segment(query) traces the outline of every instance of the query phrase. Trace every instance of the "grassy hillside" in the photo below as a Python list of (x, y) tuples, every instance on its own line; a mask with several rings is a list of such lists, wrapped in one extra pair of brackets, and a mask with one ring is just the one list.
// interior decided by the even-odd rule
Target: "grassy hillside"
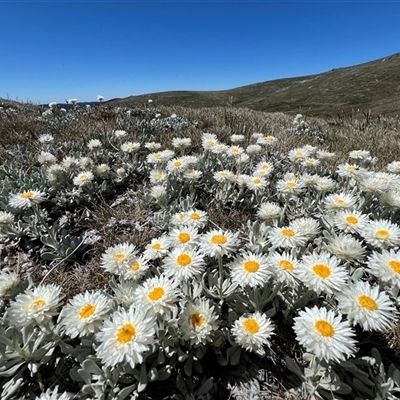
[(136, 106), (145, 104), (151, 98), (157, 106), (211, 107), (220, 106), (231, 106), (256, 110), (274, 112), (278, 111), (292, 113), (302, 112), (311, 115), (355, 115), (370, 112), (374, 115), (397, 115), (400, 111), (400, 52), (385, 58), (350, 67), (334, 69), (328, 72), (313, 75), (268, 81), (223, 91), (176, 91), (157, 93), (111, 100), (109, 104), (113, 106)]

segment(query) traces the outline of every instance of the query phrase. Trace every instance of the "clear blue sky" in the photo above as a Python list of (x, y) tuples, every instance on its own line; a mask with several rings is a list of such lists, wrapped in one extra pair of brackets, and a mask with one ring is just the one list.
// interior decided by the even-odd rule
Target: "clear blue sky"
[(114, 2), (0, 1), (0, 97), (36, 103), (63, 102), (67, 99), (76, 98), (80, 101), (95, 101), (98, 94), (106, 99), (173, 90), (223, 90), (269, 80), (313, 74), (370, 61), (400, 52), (400, 2), (329, 1), (222, 1), (218, 2), (170, 1)]

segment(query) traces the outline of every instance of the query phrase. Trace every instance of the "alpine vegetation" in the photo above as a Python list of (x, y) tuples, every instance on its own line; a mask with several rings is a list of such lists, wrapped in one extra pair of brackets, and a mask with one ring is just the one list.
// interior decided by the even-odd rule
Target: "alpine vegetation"
[(342, 131), (296, 117), (259, 113), (227, 109), (201, 110), (157, 108), (152, 101), (138, 108), (112, 108), (98, 95), (99, 105), (82, 108), (76, 99), (70, 99), (71, 109), (62, 111), (54, 102), (45, 110), (26, 105), (14, 109), (5, 102), (0, 111), (0, 399), (334, 399), (396, 399), (400, 392), (399, 354), (400, 226), (400, 151), (390, 160), (380, 146), (366, 148), (374, 126), (364, 127), (350, 145), (341, 139)]

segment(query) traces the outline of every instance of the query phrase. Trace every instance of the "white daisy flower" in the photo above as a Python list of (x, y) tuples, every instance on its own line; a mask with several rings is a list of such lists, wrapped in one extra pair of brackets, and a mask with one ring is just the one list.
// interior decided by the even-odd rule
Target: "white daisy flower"
[(308, 218), (298, 218), (290, 222), (289, 228), (291, 228), (296, 231), (297, 231), (299, 235), (303, 235), (307, 237), (308, 239), (312, 239), (316, 237), (320, 232), (321, 227), (320, 226), (318, 221), (310, 217)]
[(62, 166), (67, 170), (74, 169), (78, 167), (79, 167), (79, 161), (76, 157), (66, 156), (62, 161)]
[(235, 321), (231, 330), (236, 343), (248, 351), (253, 352), (261, 356), (265, 356), (265, 346), (271, 347), (270, 339), (269, 340), (274, 330), (274, 326), (270, 319), (266, 315), (256, 311), (255, 313), (242, 316), (237, 320)]
[(109, 174), (110, 170), (110, 167), (106, 164), (100, 164), (95, 167), (95, 173), (99, 176), (104, 178), (105, 177)]
[(38, 157), (38, 161), (41, 165), (48, 166), (53, 164), (57, 162), (57, 158), (52, 154), (51, 153), (42, 151)]
[(123, 152), (131, 153), (136, 152), (140, 149), (140, 143), (136, 142), (124, 142), (120, 147)]
[(43, 134), (38, 137), (38, 141), (43, 144), (48, 144), (54, 141), (54, 137), (52, 135), (48, 134)]
[(228, 146), (226, 152), (227, 155), (233, 157), (238, 157), (244, 153), (244, 149), (242, 147), (238, 146)]
[(295, 229), (291, 227), (273, 227), (269, 232), (268, 239), (272, 246), (274, 247), (291, 248), (304, 246), (308, 240), (306, 236), (300, 233)]
[(326, 245), (323, 246), (324, 249), (333, 254), (342, 260), (352, 262), (362, 262), (365, 254), (366, 248), (362, 246), (362, 243), (351, 235), (341, 234), (331, 237)]
[(135, 301), (155, 315), (156, 314), (163, 314), (169, 311), (176, 301), (178, 296), (177, 283), (168, 279), (168, 278), (162, 275), (161, 276), (148, 279), (136, 288), (134, 295)]
[(247, 146), (246, 151), (247, 154), (251, 156), (253, 155), (260, 154), (262, 151), (262, 147), (260, 145), (256, 144), (252, 144), (252, 145)]
[(368, 194), (375, 195), (380, 195), (385, 193), (389, 188), (389, 182), (386, 181), (375, 176), (371, 174), (364, 177), (359, 180), (358, 185), (361, 191)]
[(213, 179), (218, 182), (221, 183), (228, 182), (232, 182), (234, 179), (234, 174), (232, 171), (226, 170), (220, 170), (222, 171), (218, 171), (213, 174)]
[(201, 241), (200, 245), (203, 253), (213, 257), (226, 255), (231, 257), (231, 253), (236, 250), (240, 243), (239, 238), (239, 232), (233, 233), (229, 231), (217, 230), (213, 230), (206, 233), (201, 237)]
[(195, 227), (191, 226), (186, 226), (181, 228), (176, 228), (170, 231), (168, 235), (169, 240), (172, 247), (175, 247), (181, 245), (188, 245), (195, 248), (198, 244), (199, 235), (198, 231)]
[(381, 219), (376, 221), (370, 221), (362, 226), (364, 227), (360, 231), (361, 236), (363, 236), (367, 243), (377, 247), (385, 249), (389, 247), (395, 246), (400, 244), (400, 229), (398, 225), (390, 222), (386, 220)]
[(12, 224), (14, 221), (14, 215), (8, 212), (2, 211), (0, 211), (0, 228)]
[(11, 195), (8, 203), (11, 207), (25, 209), (31, 207), (36, 204), (43, 202), (46, 198), (46, 193), (35, 190), (28, 190), (21, 193), (13, 194)]
[(257, 137), (257, 144), (270, 146), (275, 145), (278, 141), (279, 140), (275, 137), (270, 135), (266, 136), (261, 135), (263, 136), (259, 137)]
[(186, 303), (179, 319), (179, 327), (182, 335), (182, 339), (190, 342), (190, 345), (194, 345), (205, 344), (211, 340), (212, 332), (218, 329), (218, 318), (214, 310), (214, 306), (210, 307), (208, 300), (202, 298), (192, 303), (193, 302)]
[(392, 173), (399, 174), (400, 174), (400, 161), (393, 161), (387, 165), (387, 170)]
[(126, 136), (127, 134), (128, 133), (124, 130), (115, 130), (114, 132), (114, 136), (118, 138), (121, 138)]
[(203, 254), (199, 251), (193, 249), (189, 246), (183, 245), (172, 249), (168, 255), (164, 258), (163, 262), (164, 274), (169, 277), (177, 281), (187, 281), (201, 274), (204, 270), (205, 263)]
[(339, 211), (347, 209), (354, 209), (359, 199), (353, 195), (345, 192), (340, 192), (342, 193), (337, 193), (331, 194), (325, 197), (324, 202), (324, 206), (326, 210), (331, 211)]
[(283, 195), (290, 196), (297, 196), (301, 194), (306, 187), (303, 182), (297, 179), (290, 178), (288, 179), (281, 179), (277, 181), (276, 186), (276, 190)]
[[(211, 144), (209, 143), (214, 143), (210, 148), (211, 152), (214, 154), (221, 154), (225, 157), (227, 152), (228, 152), (228, 146), (224, 144), (219, 142), (215, 142), (211, 140), (206, 142), (207, 144), (207, 146)], [(207, 149), (206, 147), (205, 149)]]
[(133, 305), (134, 301), (134, 293), (137, 287), (137, 283), (130, 280), (126, 280), (122, 277), (119, 277), (118, 282), (114, 281), (111, 287), (114, 294), (114, 298), (117, 303), (122, 306), (126, 309)]
[(90, 171), (86, 171), (79, 173), (75, 178), (74, 176), (73, 181), (74, 185), (79, 186), (81, 187), (90, 183), (94, 178), (94, 174)]
[[(203, 136), (202, 142), (202, 146), (204, 150), (213, 150), (216, 145), (217, 145), (218, 141), (215, 137), (205, 138)], [(225, 147), (227, 146), (223, 145), (224, 150), (227, 148)]]
[(389, 251), (383, 249), (381, 253), (374, 251), (372, 253), (368, 258), (367, 267), (368, 272), (369, 272), (383, 282), (390, 285), (390, 286), (394, 286), (400, 289), (400, 251), (396, 251), (392, 249)]
[(307, 158), (310, 156), (310, 153), (306, 150), (302, 148), (296, 148), (291, 150), (290, 150), (288, 154), (288, 159), (289, 157), (290, 161), (297, 163), (301, 163)]
[(7, 318), (10, 322), (10, 324), (16, 327), (22, 327), (37, 324), (47, 323), (52, 321), (52, 317), (58, 314), (58, 309), (61, 305), (61, 288), (53, 284), (48, 285), (41, 285), (33, 289), (27, 290), (23, 293), (17, 295), (14, 301), (11, 302), (6, 314)]
[(315, 168), (319, 166), (320, 165), (320, 161), (318, 159), (311, 157), (307, 157), (302, 163), (302, 165), (308, 168)]
[(346, 164), (342, 164), (338, 165), (337, 170), (338, 175), (342, 177), (348, 178), (352, 178), (357, 179), (362, 177), (368, 174), (368, 170), (359, 166), (355, 164), (350, 165), (352, 164), (344, 163)]
[(173, 159), (168, 162), (166, 167), (167, 171), (173, 174), (181, 173), (182, 172), (186, 171), (187, 167), (187, 164), (185, 159), (183, 158), (176, 158), (174, 159)]
[(360, 233), (360, 231), (363, 227), (369, 221), (369, 217), (356, 210), (342, 210), (344, 211), (339, 211), (335, 213), (334, 218), (334, 223), (337, 228), (347, 233)]
[(152, 197), (157, 201), (159, 200), (166, 197), (167, 193), (167, 190), (165, 186), (161, 185), (156, 185), (152, 187), (151, 186), (150, 195)]
[(315, 356), (328, 362), (333, 361), (339, 362), (345, 360), (356, 352), (355, 346), (357, 342), (354, 338), (355, 335), (347, 321), (341, 321), (341, 315), (336, 316), (334, 312), (323, 307), (321, 308), (315, 306), (312, 308), (307, 308), (303, 311), (299, 311), (299, 316), (293, 319), (295, 322), (293, 328), (296, 334), (296, 337), (300, 344), (309, 352), (313, 353)]
[(312, 254), (304, 255), (297, 271), (297, 276), (309, 289), (314, 290), (318, 295), (322, 292), (329, 294), (341, 291), (343, 287), (347, 284), (348, 276), (347, 270), (344, 267), (340, 266), (340, 260), (334, 256), (325, 251), (321, 251), (320, 253), (313, 252)]
[(97, 355), (102, 361), (104, 365), (113, 367), (121, 363), (128, 362), (133, 369), (137, 365), (143, 362), (143, 353), (149, 350), (150, 346), (155, 342), (154, 336), (155, 332), (155, 318), (141, 308), (130, 307), (128, 310), (121, 308), (113, 313), (110, 319), (105, 320), (104, 325), (100, 328), (100, 332), (96, 336), (97, 340), (101, 343), (96, 350)]
[(70, 104), (76, 105), (78, 101), (76, 98), (71, 98), (73, 99), (69, 99), (68, 102)]
[(53, 389), (55, 390), (48, 389), (44, 392), (38, 397), (36, 397), (36, 400), (70, 400), (71, 396), (66, 392), (62, 393), (58, 393), (58, 386), (57, 386)]
[(185, 214), (184, 220), (183, 221), (185, 224), (193, 226), (199, 228), (199, 229), (204, 228), (208, 221), (208, 218), (207, 213), (201, 210), (197, 209), (189, 209)]
[(368, 159), (370, 156), (370, 152), (366, 150), (354, 150), (349, 152), (349, 158), (354, 159), (360, 159), (358, 160)]
[(157, 238), (153, 238), (150, 243), (146, 246), (143, 255), (146, 259), (152, 260), (164, 257), (168, 252), (170, 246), (168, 237), (163, 235), (163, 236)]
[(60, 313), (58, 320), (59, 324), (65, 327), (66, 334), (73, 338), (80, 336), (85, 336), (97, 332), (103, 321), (111, 310), (113, 302), (103, 294), (99, 292), (91, 293), (87, 291), (83, 294), (79, 294), (75, 296), (65, 305)]
[(255, 139), (263, 138), (264, 136), (264, 134), (260, 132), (256, 132), (252, 133), (251, 137)]
[(233, 283), (242, 287), (249, 286), (253, 288), (259, 286), (265, 285), (271, 275), (271, 271), (270, 271), (267, 257), (261, 254), (256, 254), (248, 252), (235, 258), (229, 265), (231, 272), (231, 278)]
[(380, 200), (381, 204), (385, 207), (391, 210), (396, 210), (400, 209), (400, 189), (396, 187), (396, 189), (387, 190), (386, 192), (381, 195)]
[(323, 150), (318, 150), (316, 153), (317, 158), (322, 161), (331, 161), (335, 159), (337, 154)]
[(4, 297), (12, 293), (13, 289), (18, 286), (20, 282), (20, 278), (18, 274), (13, 272), (6, 273), (4, 272), (0, 272), (0, 297)]
[(298, 281), (296, 277), (297, 272), (300, 262), (298, 261), (293, 253), (285, 252), (281, 254), (275, 250), (268, 258), (268, 262), (276, 280), (280, 282), (284, 283), (291, 287), (295, 287), (298, 286)]
[(383, 331), (390, 328), (396, 316), (396, 308), (386, 293), (379, 290), (379, 286), (372, 287), (368, 282), (358, 281), (356, 283), (345, 288), (343, 292), (337, 294), (337, 298), (339, 302), (339, 307), (342, 313), (347, 315), (348, 320), (354, 325), (359, 324), (365, 331)]
[(240, 143), (244, 141), (245, 140), (245, 136), (242, 134), (234, 134), (230, 136), (230, 141), (233, 143)]
[(102, 144), (100, 140), (96, 139), (92, 139), (87, 143), (87, 148), (88, 146), (89, 150), (92, 150), (103, 147), (102, 146)]
[(89, 157), (81, 157), (79, 160), (79, 164), (82, 169), (88, 169), (92, 167), (93, 165), (93, 160)]
[(260, 219), (265, 220), (273, 220), (279, 218), (282, 214), (282, 208), (277, 204), (273, 202), (268, 202), (266, 203), (262, 203), (259, 207), (257, 213), (257, 215)]
[(184, 178), (190, 181), (197, 181), (201, 178), (203, 174), (202, 171), (193, 169), (185, 171), (184, 176)]
[(246, 183), (249, 190), (256, 192), (260, 191), (266, 188), (266, 187), (268, 183), (262, 176), (253, 176), (249, 177)]
[(149, 142), (145, 143), (144, 147), (149, 150), (157, 150), (161, 148), (161, 143), (156, 142), (152, 141), (154, 142)]
[(172, 146), (178, 149), (184, 149), (190, 147), (192, 143), (191, 138), (173, 138), (172, 141)]
[(168, 175), (166, 171), (159, 169), (152, 169), (149, 174), (150, 182), (153, 184), (158, 184), (162, 183), (166, 181), (168, 177)]
[(108, 248), (102, 256), (100, 266), (109, 272), (115, 274), (119, 275), (123, 272), (127, 265), (130, 265), (136, 256), (136, 249), (134, 245), (127, 243), (123, 243)]
[(122, 276), (127, 280), (132, 280), (137, 281), (144, 276), (149, 268), (149, 264), (147, 259), (143, 255), (138, 257), (133, 257), (129, 263), (125, 263), (122, 268)]
[(314, 183), (313, 185), (314, 189), (320, 193), (326, 193), (331, 191), (335, 189), (336, 187), (336, 182), (332, 179), (328, 177), (324, 177), (320, 176), (321, 177), (316, 178)]

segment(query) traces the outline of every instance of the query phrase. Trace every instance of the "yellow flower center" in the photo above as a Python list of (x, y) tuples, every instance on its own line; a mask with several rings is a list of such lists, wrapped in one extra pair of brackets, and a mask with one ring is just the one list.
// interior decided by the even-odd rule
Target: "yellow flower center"
[(268, 136), (264, 139), (266, 139), (266, 141), (273, 141), (275, 138), (272, 136)]
[(187, 243), (190, 239), (190, 235), (186, 232), (181, 232), (180, 234), (179, 232), (178, 239), (180, 243)]
[(89, 304), (84, 305), (80, 310), (79, 312), (79, 316), (81, 319), (85, 319), (87, 318), (95, 312), (96, 308), (94, 305), (89, 303)]
[(279, 267), (280, 267), (285, 270), (294, 270), (294, 266), (293, 265), (290, 261), (286, 260), (280, 260), (278, 263)]
[(324, 337), (331, 337), (334, 335), (335, 331), (332, 325), (328, 322), (324, 320), (317, 320), (314, 325), (315, 329), (316, 329), (317, 333)]
[(34, 192), (31, 191), (23, 193), (19, 196), (24, 199), (28, 199), (32, 197), (34, 194)]
[(128, 143), (127, 146), (129, 149), (133, 148), (133, 143)]
[(346, 170), (351, 172), (357, 169), (356, 166), (346, 166), (348, 167), (345, 169), (348, 169)]
[(151, 248), (153, 250), (159, 250), (161, 249), (161, 245), (160, 243), (156, 243), (152, 245)]
[(159, 180), (163, 179), (163, 174), (161, 172), (157, 172), (159, 173), (156, 173), (156, 178)]
[(130, 270), (135, 271), (139, 269), (140, 265), (138, 261), (137, 261), (132, 265), (130, 266)]
[(281, 232), (282, 236), (288, 237), (292, 237), (295, 236), (295, 232), (291, 229), (282, 229)]
[(334, 200), (336, 204), (342, 205), (341, 204), (345, 203), (345, 200), (340, 198)]
[(192, 260), (190, 256), (189, 255), (184, 253), (179, 255), (176, 260), (179, 266), (181, 267), (185, 267), (190, 264)]
[(331, 271), (329, 267), (323, 264), (315, 264), (312, 269), (315, 274), (324, 279), (330, 276), (331, 275)]
[(87, 175), (85, 174), (81, 174), (79, 177), (80, 180), (86, 180), (87, 179)]
[(372, 298), (366, 295), (359, 295), (357, 299), (358, 304), (363, 308), (369, 311), (375, 311), (378, 309), (378, 305), (377, 304)]
[(161, 157), (161, 153), (157, 152), (159, 153), (155, 153), (153, 154), (155, 158), (160, 158)]
[(257, 271), (258, 271), (260, 265), (257, 261), (251, 260), (249, 260), (244, 262), (243, 267), (244, 270), (249, 273), (254, 273)]
[(256, 334), (259, 330), (259, 325), (255, 319), (251, 318), (246, 318), (242, 323), (242, 325), (247, 332), (251, 334)]
[(120, 262), (125, 260), (125, 254), (121, 252), (122, 253), (119, 253), (115, 254), (114, 259), (115, 261)]
[(261, 182), (262, 181), (258, 178), (254, 178), (256, 179), (253, 179), (253, 183), (256, 184), (260, 184)]
[(43, 299), (37, 299), (33, 301), (29, 304), (28, 310), (31, 311), (34, 309), (38, 309), (39, 308), (44, 304), (45, 304), (45, 300)]
[(288, 181), (290, 182), (286, 182), (286, 186), (290, 188), (293, 188), (297, 186), (298, 185), (294, 182)]
[(161, 287), (154, 287), (148, 294), (148, 298), (153, 301), (157, 301), (158, 300), (165, 294), (165, 290)]
[(201, 314), (197, 313), (193, 313), (191, 317), (192, 326), (195, 328), (197, 327), (201, 327), (202, 326), (204, 322), (204, 318)]
[(263, 170), (267, 170), (269, 167), (269, 165), (267, 164), (263, 164), (260, 169)]
[(211, 244), (216, 245), (221, 245), (226, 243), (227, 242), (227, 238), (223, 235), (220, 235), (218, 234), (211, 237)]
[(136, 333), (136, 329), (135, 328), (132, 324), (128, 323), (119, 328), (116, 335), (117, 342), (120, 344), (124, 344), (132, 340)]
[(236, 154), (240, 151), (236, 148), (232, 148), (231, 151), (231, 153)]
[(183, 164), (179, 161), (176, 161), (173, 163), (174, 167), (179, 167)]
[(315, 161), (315, 160), (311, 158), (312, 159), (307, 159), (307, 163), (313, 164)]
[(214, 146), (215, 145), (215, 141), (211, 140), (209, 140), (208, 142), (207, 140), (207, 145), (210, 146)]
[(297, 151), (296, 153), (295, 151), (295, 156), (298, 157), (302, 157), (303, 156), (303, 152)]
[(352, 224), (357, 224), (358, 222), (358, 218), (354, 216), (350, 215), (345, 218), (345, 219), (347, 223)]
[(384, 238), (388, 237), (390, 233), (389, 232), (388, 230), (384, 229), (380, 229), (376, 231), (376, 235), (380, 238)]
[(388, 265), (392, 271), (393, 271), (398, 274), (400, 274), (400, 262), (396, 260), (390, 260), (388, 263)]
[(200, 219), (200, 215), (197, 213), (191, 213), (189, 216), (190, 219), (194, 220), (198, 220)]

